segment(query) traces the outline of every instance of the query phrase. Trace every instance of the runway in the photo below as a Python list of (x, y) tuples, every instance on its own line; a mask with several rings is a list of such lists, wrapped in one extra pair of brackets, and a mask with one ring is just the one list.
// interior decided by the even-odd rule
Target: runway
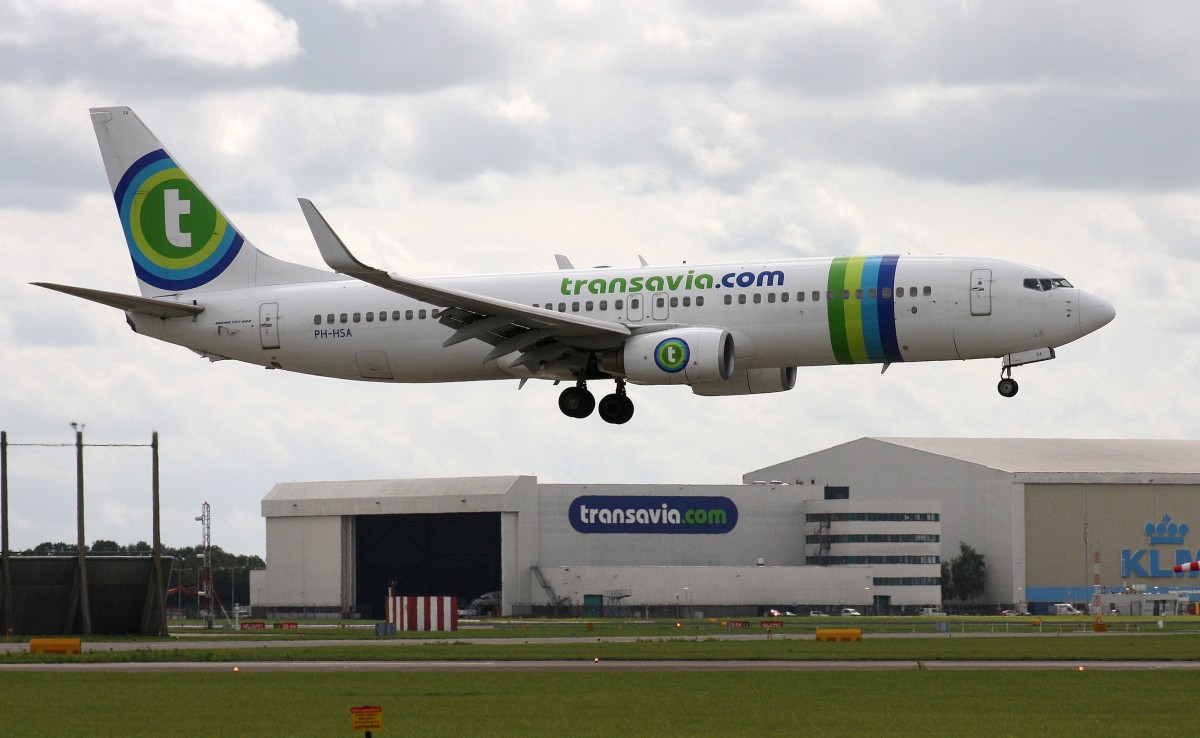
[(679, 661), (566, 660), (546, 661), (353, 661), (173, 662), (70, 663), (0, 664), (0, 674), (16, 672), (97, 672), (122, 673), (236, 672), (240, 674), (294, 672), (585, 672), (661, 671), (666, 672), (735, 671), (757, 672), (772, 671), (1154, 671), (1199, 671), (1200, 661), (934, 661), (895, 661), (881, 660), (859, 661), (775, 661), (748, 660), (726, 661)]

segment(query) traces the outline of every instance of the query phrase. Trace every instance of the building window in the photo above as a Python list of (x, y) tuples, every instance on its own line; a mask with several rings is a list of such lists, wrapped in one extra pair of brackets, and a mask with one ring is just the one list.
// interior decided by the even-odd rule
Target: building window
[(849, 499), (849, 494), (850, 488), (847, 486), (831, 486), (827, 485), (824, 489), (824, 499), (829, 500), (842, 500)]

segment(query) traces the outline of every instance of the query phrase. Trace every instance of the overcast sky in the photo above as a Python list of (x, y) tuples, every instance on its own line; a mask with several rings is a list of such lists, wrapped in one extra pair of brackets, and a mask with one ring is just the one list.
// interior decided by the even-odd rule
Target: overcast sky
[[(198, 544), (201, 503), (213, 504), (213, 543), (242, 554), (265, 552), (260, 500), (276, 481), (525, 474), (550, 482), (738, 483), (743, 472), (869, 435), (1197, 438), (1200, 433), (1200, 308), (1192, 290), (1200, 281), (1200, 4), (1110, 2), (569, 2), (350, 0), (344, 2), (0, 0), (0, 343), (0, 425), (12, 443), (73, 443), (70, 421), (85, 422), (88, 443), (148, 443), (153, 430), (161, 434), (164, 542)], [(1042, 364), (1017, 369), (1021, 392), (1011, 400), (996, 394), (999, 361), (910, 365), (803, 369), (791, 393), (745, 398), (701, 398), (680, 387), (630, 387), (638, 412), (624, 427), (561, 416), (553, 384), (390, 385), (351, 383), (216, 362), (130, 332), (121, 312), (27, 285), (44, 280), (136, 294), (137, 288), (86, 109), (131, 105), (254, 244), (275, 256), (323, 267), (295, 198), (310, 197), (361, 259), (409, 276), (554, 269), (554, 252), (582, 265), (650, 263), (880, 253), (991, 255), (1046, 266), (1116, 305), (1117, 321)], [(47, 540), (75, 540), (73, 449), (14, 446), (9, 453), (11, 537), (17, 550)], [(87, 539), (150, 540), (150, 454), (146, 448), (96, 448), (87, 449)]]

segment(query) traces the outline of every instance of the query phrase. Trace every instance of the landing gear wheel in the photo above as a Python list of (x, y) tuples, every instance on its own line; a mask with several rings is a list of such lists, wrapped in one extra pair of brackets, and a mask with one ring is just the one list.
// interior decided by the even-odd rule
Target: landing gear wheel
[(1010, 398), (1016, 395), (1019, 389), (1018, 384), (1015, 380), (1010, 377), (1005, 377), (1000, 380), (997, 386), (998, 393), (1006, 398)]
[(598, 410), (600, 417), (605, 421), (612, 424), (623, 424), (629, 421), (634, 413), (634, 404), (626, 395), (614, 393), (606, 396), (599, 401)]
[(581, 382), (578, 386), (565, 388), (560, 395), (558, 403), (561, 411), (564, 415), (574, 418), (586, 418), (592, 413), (596, 406), (596, 399)]

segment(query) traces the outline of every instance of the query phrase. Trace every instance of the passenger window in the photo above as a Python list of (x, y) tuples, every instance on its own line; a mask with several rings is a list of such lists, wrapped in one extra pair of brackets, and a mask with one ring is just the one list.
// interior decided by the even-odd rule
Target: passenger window
[(760, 304), (762, 301), (762, 295), (757, 293), (753, 295), (753, 302), (756, 304)]
[(356, 323), (361, 322), (361, 313), (357, 312), (353, 314), (353, 322)]
[(811, 295), (812, 301), (815, 302), (819, 302), (820, 298), (820, 292), (818, 291), (813, 291)]
[(399, 321), (400, 319), (400, 312), (397, 310), (392, 312), (392, 320), (395, 321)]
[(727, 293), (724, 297), (724, 303), (727, 305), (731, 305), (733, 300), (733, 299), (732, 295), (728, 294)]
[(373, 312), (370, 312), (366, 313), (366, 321), (369, 322), (373, 322), (374, 320), (374, 314)]
[(440, 309), (433, 309), (431, 312), (431, 317), (435, 319), (439, 317), (440, 313)]
[(886, 287), (882, 289), (882, 298), (886, 300), (891, 297), (891, 288)]
[(789, 301), (789, 293), (784, 292), (786, 293), (781, 293), (780, 298), (781, 302), (786, 303)]
[(683, 306), (685, 307), (689, 307), (691, 303), (691, 299), (690, 296), (687, 296), (683, 297)]
[(863, 293), (862, 289), (858, 289), (856, 290), (855, 291), (855, 299), (860, 300), (863, 298)]
[(656, 300), (656, 305), (658, 308), (662, 308), (666, 306), (665, 298), (659, 296)]
[(317, 325), (321, 325), (322, 323), (322, 316), (318, 314), (314, 316), (314, 324)]
[(571, 310), (575, 313), (579, 312), (580, 308), (580, 303), (578, 302), (573, 302), (571, 306)]
[(339, 315), (339, 319), (340, 323), (344, 323), (343, 324), (348, 322), (348, 314), (344, 313), (343, 313)]
[(561, 312), (566, 312), (566, 304), (561, 302), (559, 303), (558, 304), (558, 311)]
[(905, 295), (905, 289), (902, 287), (897, 288), (895, 293), (897, 298), (903, 298)]
[(420, 309), (418, 312), (418, 318), (422, 320), (426, 318), (427, 316), (427, 311), (424, 309)]
[(674, 307), (678, 307), (679, 303), (678, 297), (674, 297), (674, 296), (670, 298), (670, 306), (674, 308)]
[(748, 301), (745, 294), (739, 294), (738, 297), (738, 303), (740, 304), (744, 304)]
[(414, 317), (414, 311), (410, 309), (405, 312), (405, 319), (408, 320), (412, 320)]
[(608, 309), (607, 306), (607, 300), (600, 300), (599, 303), (599, 310), (601, 311), (605, 311)]
[(619, 311), (624, 309), (624, 300), (618, 299), (614, 301), (614, 309)]
[(850, 295), (849, 290), (843, 290), (842, 293), (842, 300), (848, 300), (850, 299)]
[(384, 322), (388, 319), (388, 315), (387, 311), (380, 311), (379, 314), (379, 318), (380, 322)]
[(877, 292), (876, 288), (871, 288), (868, 293), (868, 297), (871, 299), (876, 299), (877, 297)]
[(335, 323), (335, 318), (334, 314), (327, 314), (326, 318), (326, 322), (331, 325)]
[(805, 300), (805, 293), (801, 291), (797, 293), (797, 301), (800, 302), (804, 302)]
[(702, 296), (697, 296), (696, 299), (696, 306), (703, 306), (704, 304), (704, 297)]
[(629, 303), (631, 309), (636, 309), (640, 308), (640, 298), (631, 298)]
[(932, 292), (932, 290), (931, 286), (925, 286), (923, 290), (923, 295), (926, 296), (931, 296)]
[(588, 311), (592, 311), (594, 308), (594, 303), (591, 301), (587, 301), (585, 304), (585, 310)]

